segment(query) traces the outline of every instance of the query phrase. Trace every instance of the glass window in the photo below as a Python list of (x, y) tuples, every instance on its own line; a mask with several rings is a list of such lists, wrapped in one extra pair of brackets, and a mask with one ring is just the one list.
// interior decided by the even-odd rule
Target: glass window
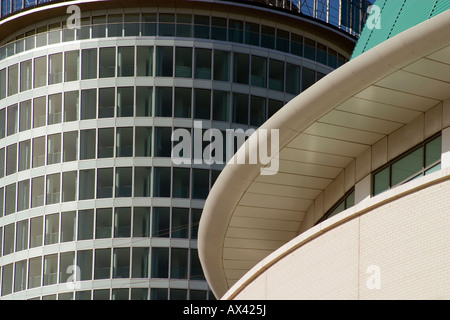
[[(84, 250), (80, 251), (77, 251), (77, 265), (80, 271), (79, 280), (82, 281), (87, 280), (91, 280), (92, 278), (92, 270), (93, 254), (92, 250)], [(89, 294), (89, 300), (90, 298), (90, 292)]]
[(47, 215), (45, 218), (45, 236), (44, 241), (45, 245), (48, 245), (58, 243), (59, 237), (59, 214), (50, 214), (52, 215)]
[(118, 55), (117, 76), (120, 77), (134, 77), (134, 68), (135, 64), (134, 60), (135, 56), (135, 48), (133, 47), (119, 47), (118, 50)]
[(6, 175), (8, 175), (13, 174), (17, 172), (17, 144), (12, 144), (14, 145), (9, 145), (7, 148), (6, 158), (7, 160), (6, 165)]
[(245, 43), (250, 45), (259, 46), (259, 25), (255, 23), (251, 23), (247, 22), (245, 24)]
[(30, 169), (30, 164), (31, 148), (31, 144), (30, 140), (26, 140), (19, 143), (19, 171), (27, 170)]
[(106, 158), (113, 157), (114, 155), (114, 128), (100, 128), (98, 131), (98, 158)]
[(97, 78), (97, 69), (98, 71), (97, 62), (97, 50), (96, 48), (94, 49), (84, 49), (82, 50), (81, 59), (82, 59), (81, 64), (81, 78), (82, 80), (89, 79), (93, 79)]
[(95, 89), (87, 89), (81, 91), (81, 120), (91, 119), (95, 119), (96, 117), (97, 101), (97, 90)]
[(108, 37), (120, 37), (122, 36), (123, 22), (123, 18), (122, 14), (112, 14), (108, 15)]
[(53, 255), (48, 255), (44, 257), (44, 266), (43, 281), (43, 286), (55, 284), (57, 283), (58, 271), (58, 254), (51, 254)]
[(101, 169), (97, 169), (97, 198), (112, 198), (113, 196), (113, 168), (99, 168)]
[(105, 48), (100, 48), (99, 51), (99, 77), (102, 78), (113, 77), (115, 76), (116, 60), (116, 48), (114, 47), (109, 47)]
[(442, 148), (442, 136), (439, 136), (426, 144), (425, 147), (425, 166), (426, 168), (432, 165), (441, 160)]
[(45, 126), (47, 122), (46, 123), (47, 106), (45, 97), (38, 97), (40, 98), (35, 98), (33, 101), (33, 128), (36, 128), (40, 127)]
[(78, 160), (78, 131), (73, 131), (69, 132), (64, 132), (63, 139), (63, 162), (67, 162), (74, 161)]
[(152, 222), (152, 237), (169, 237), (170, 223), (170, 208), (166, 207), (153, 207)]
[(205, 280), (205, 279), (201, 265), (198, 255), (198, 250), (194, 249), (190, 249), (190, 279), (193, 280)]
[(6, 68), (5, 68), (1, 70), (0, 71), (0, 99), (4, 99), (6, 97), (7, 91), (7, 81), (6, 72)]
[(5, 215), (8, 215), (14, 213), (16, 208), (16, 184), (14, 183), (5, 187)]
[(229, 120), (229, 93), (225, 91), (221, 91), (215, 90), (213, 92), (213, 120), (219, 121), (223, 121), (228, 122)]
[(286, 69), (286, 92), (294, 95), (298, 95), (300, 92), (300, 78), (301, 80), (300, 71), (300, 66), (288, 63), (287, 62)]
[(132, 117), (134, 114), (134, 87), (118, 87), (117, 90), (117, 117)]
[(211, 31), (211, 39), (223, 41), (227, 40), (227, 18), (211, 17), (211, 22), (212, 26)]
[(152, 144), (152, 127), (136, 127), (135, 130), (135, 140), (136, 138), (135, 145), (135, 156), (138, 157), (149, 157), (151, 156)]
[(16, 262), (15, 265), (14, 289), (14, 292), (18, 292), (22, 291), (26, 289), (27, 269), (27, 260), (21, 260), (23, 261)]
[(214, 75), (213, 79), (217, 81), (224, 81), (229, 82), (230, 80), (230, 53), (225, 51), (218, 50), (214, 50)]
[(151, 252), (151, 278), (164, 278), (162, 279), (168, 278), (169, 256), (169, 248), (164, 248), (152, 247)]
[(233, 77), (233, 81), (237, 83), (245, 84), (249, 84), (249, 55), (240, 53), (234, 53)]
[(270, 27), (261, 25), (261, 46), (265, 48), (271, 49), (275, 49), (275, 28)]
[(134, 192), (134, 196), (137, 197), (150, 197), (151, 195), (151, 168), (147, 167), (135, 167)]
[(15, 64), (15, 65), (8, 67), (8, 96), (10, 96), (18, 93), (18, 87), (19, 75), (18, 73), (19, 69), (18, 64)]
[(0, 110), (0, 138), (4, 138), (5, 137), (6, 129), (6, 108), (2, 108), (4, 109)]
[(209, 16), (203, 15), (194, 15), (194, 37), (197, 38), (205, 39), (209, 39)]
[(7, 136), (18, 133), (18, 106), (19, 105), (16, 104), (9, 106), (7, 108)]
[(253, 96), (251, 96), (250, 103), (250, 125), (255, 126), (260, 126), (264, 123), (265, 119), (266, 109), (266, 99), (261, 97)]
[(194, 118), (199, 119), (210, 119), (211, 105), (211, 91), (207, 89), (194, 89)]
[(173, 208), (172, 211), (172, 216), (171, 237), (174, 238), (188, 238), (189, 234), (189, 209), (187, 208)]
[(131, 208), (127, 207), (123, 207), (125, 208), (115, 208), (114, 217), (114, 236), (115, 238), (119, 238), (130, 237), (131, 235)]
[(161, 47), (156, 47), (156, 76), (168, 77), (172, 77), (173, 75), (173, 47), (165, 47), (159, 46)]
[(90, 39), (90, 17), (84, 17), (86, 18), (81, 18), (80, 21), (81, 27), (78, 29), (76, 29), (77, 39), (78, 40)]
[(159, 30), (158, 35), (161, 36), (166, 36), (173, 37), (175, 34), (175, 14), (167, 13), (160, 13), (159, 16)]
[(269, 89), (280, 91), (284, 91), (284, 62), (271, 59), (269, 61)]
[(62, 156), (61, 147), (61, 134), (53, 134), (55, 135), (50, 135), (48, 136), (47, 147), (48, 150), (47, 155), (47, 163), (48, 165), (58, 163), (62, 162), (61, 161), (61, 154)]
[(5, 148), (1, 148), (0, 151), (0, 177), (4, 177), (5, 171)]
[(4, 232), (3, 251), (3, 256), (5, 256), (14, 252), (14, 248), (15, 230), (15, 225), (16, 224), (12, 223), (5, 226), (4, 227)]
[(93, 209), (90, 209), (86, 210), (82, 210), (78, 211), (78, 229), (77, 238), (79, 241), (82, 240), (86, 240), (93, 239), (94, 221), (94, 211)]
[(212, 53), (210, 49), (204, 49), (196, 48), (195, 51), (195, 66), (194, 77), (197, 79), (205, 79), (210, 80), (211, 78), (211, 61)]
[(153, 190), (153, 196), (156, 197), (170, 197), (171, 172), (171, 168), (159, 167), (154, 167)]
[(327, 64), (327, 48), (325, 45), (318, 43), (317, 44), (317, 62), (321, 63), (325, 65)]
[(304, 57), (311, 60), (316, 60), (316, 56), (315, 41), (314, 41), (310, 39), (306, 38), (304, 40)]
[(95, 252), (95, 259), (94, 266), (95, 264), (94, 275), (94, 279), (110, 279), (111, 275), (111, 250), (112, 249), (109, 248), (105, 249), (96, 249)]
[(47, 175), (47, 186), (46, 191), (47, 189), (46, 199), (46, 203), (47, 205), (59, 203), (60, 201), (60, 173), (56, 173), (58, 174)]
[(157, 22), (156, 24), (157, 17), (156, 13), (143, 13), (142, 16), (142, 36), (155, 36), (156, 34), (156, 28)]
[(140, 23), (140, 15), (138, 14), (125, 14), (124, 21), (125, 21), (124, 26), (124, 35), (127, 36), (139, 36), (140, 26), (139, 21)]
[(188, 168), (173, 168), (173, 180), (172, 187), (173, 185), (172, 196), (174, 198), (189, 198), (190, 192), (190, 187), (189, 189), (190, 181), (190, 169)]
[(150, 235), (150, 208), (148, 207), (134, 207), (133, 212), (133, 237), (149, 237)]
[(152, 107), (153, 103), (152, 99), (153, 95), (153, 88), (151, 87), (138, 87), (140, 86), (136, 87), (136, 117), (147, 117), (152, 116)]
[(42, 286), (41, 285), (42, 264), (42, 258), (41, 256), (34, 258), (33, 258), (29, 260), (28, 281), (28, 287), (29, 289)]
[(80, 133), (80, 160), (93, 159), (95, 158), (96, 133), (96, 129), (90, 129), (86, 130), (81, 130)]
[(38, 207), (44, 205), (44, 199), (45, 181), (43, 176), (41, 177), (33, 178), (32, 181), (32, 201), (31, 203), (33, 208)]
[(21, 181), (18, 184), (18, 193), (17, 202), (18, 211), (26, 210), (29, 209), (30, 191), (30, 181), (28, 178), (27, 180)]
[(129, 278), (130, 276), (130, 248), (114, 248), (113, 259), (113, 278)]
[(74, 276), (75, 268), (74, 270), (75, 260), (75, 252), (62, 252), (60, 255), (60, 263), (59, 282), (61, 283), (65, 283), (71, 281), (78, 280), (78, 275)]
[(306, 90), (308, 88), (315, 83), (315, 71), (311, 69), (304, 67), (302, 67), (302, 91)]
[(149, 46), (138, 46), (137, 49), (137, 76), (141, 76), (145, 77), (152, 76), (153, 74), (153, 47)]
[(112, 236), (112, 208), (102, 208), (96, 210), (96, 224), (95, 239), (111, 238)]
[(63, 68), (62, 59), (63, 61), (62, 54), (63, 53), (59, 53), (55, 54), (49, 55), (49, 71), (48, 69), (49, 75), (48, 84), (50, 85), (60, 83), (62, 82)]
[(61, 123), (62, 119), (62, 94), (60, 93), (58, 94), (50, 95), (48, 98), (48, 125), (54, 124)]
[(21, 92), (26, 91), (32, 89), (32, 60), (28, 60), (20, 63), (20, 90)]
[(171, 140), (172, 128), (170, 127), (156, 127), (154, 128), (155, 132), (155, 146), (154, 155), (156, 157), (169, 157), (171, 156), (172, 144)]
[(33, 139), (33, 158), (32, 162), (33, 168), (39, 167), (45, 165), (45, 137), (41, 137)]
[(70, 211), (68, 212), (62, 212), (61, 215), (61, 237), (60, 241), (63, 242), (68, 242), (75, 241), (76, 228), (76, 212), (74, 211)]
[(22, 132), (31, 129), (31, 100), (27, 100), (25, 101), (20, 103), (19, 120), (19, 131)]
[(276, 49), (276, 50), (285, 52), (289, 52), (289, 32), (277, 29)]
[(192, 198), (195, 199), (206, 199), (207, 196), (209, 191), (209, 170), (199, 169), (193, 169), (192, 172)]
[(112, 88), (99, 88), (98, 109), (98, 117), (101, 118), (105, 118), (114, 117), (115, 107), (115, 88), (111, 87)]
[(130, 167), (124, 167), (120, 168), (116, 168), (115, 185), (115, 197), (131, 197), (132, 195), (132, 168)]
[(290, 53), (299, 56), (303, 56), (303, 37), (299, 35), (291, 33), (291, 44)]
[(230, 19), (229, 22), (228, 37), (228, 41), (240, 43), (243, 43), (243, 23), (242, 21), (234, 20)]
[(175, 77), (191, 78), (192, 76), (192, 48), (176, 47), (175, 52)]
[(329, 48), (328, 49), (328, 66), (335, 69), (336, 67), (337, 69), (337, 63), (338, 53), (336, 51)]
[(132, 247), (132, 278), (148, 278), (149, 258), (149, 248)]
[(76, 91), (65, 92), (64, 94), (64, 122), (77, 121), (79, 117), (79, 91), (78, 90)]
[(388, 167), (374, 175), (374, 195), (376, 195), (380, 193), (389, 189), (390, 185), (390, 168)]
[(269, 118), (274, 115), (277, 111), (281, 109), (283, 105), (283, 102), (281, 101), (270, 99), (268, 101), (268, 114), (267, 118)]
[(251, 58), (251, 86), (266, 87), (267, 85), (267, 59), (263, 57), (253, 56)]
[(172, 88), (170, 87), (156, 87), (155, 116), (160, 117), (171, 117), (172, 115)]
[(233, 108), (232, 112), (233, 116), (232, 120), (233, 122), (247, 125), (248, 123), (248, 115), (249, 111), (248, 102), (248, 95), (245, 94), (233, 93)]
[(177, 22), (176, 27), (176, 37), (192, 37), (193, 32), (192, 23), (192, 15), (188, 14), (177, 14), (176, 19)]
[(392, 164), (391, 173), (391, 186), (394, 186), (405, 181), (406, 179), (411, 178), (416, 174), (422, 170), (423, 166), (423, 156), (424, 148), (419, 148)]
[(170, 277), (176, 279), (187, 279), (188, 271), (188, 249), (175, 248), (171, 248), (171, 272)]
[(30, 248), (38, 247), (43, 245), (43, 218), (42, 216), (30, 219)]
[(131, 127), (120, 127), (116, 129), (116, 157), (132, 157), (133, 155), (133, 128)]
[(76, 51), (71, 51), (65, 52), (64, 69), (64, 77), (65, 77), (64, 81), (66, 82), (79, 80), (80, 76), (80, 64), (79, 66), (80, 55), (78, 50), (74, 50)]
[(63, 185), (62, 186), (62, 201), (64, 202), (75, 201), (77, 197), (77, 171), (72, 171), (68, 172), (63, 172), (62, 181)]
[(79, 173), (79, 200), (82, 200), (93, 199), (95, 195), (95, 171), (94, 169), (90, 169), (88, 170), (81, 170)]

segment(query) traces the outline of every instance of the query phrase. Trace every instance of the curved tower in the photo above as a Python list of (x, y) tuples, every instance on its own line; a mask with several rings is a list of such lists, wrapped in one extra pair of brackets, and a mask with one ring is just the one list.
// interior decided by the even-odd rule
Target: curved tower
[[(204, 130), (212, 128), (220, 130), (257, 128), (289, 101), (316, 81), (349, 60), (366, 6), (338, 7), (351, 1), (330, 1), (330, 7), (318, 6), (325, 1), (307, 1), (295, 4), (287, 1), (86, 1), (20, 1), (2, 0), (0, 27), (0, 293), (2, 299), (213, 299), (201, 267), (197, 252), (197, 230), (204, 203), (210, 189), (224, 165), (220, 163), (210, 165), (201, 161), (177, 165), (172, 158), (172, 132), (179, 128), (193, 134), (199, 122)], [(352, 9), (360, 15), (350, 15), (354, 20), (338, 20), (339, 12)]]

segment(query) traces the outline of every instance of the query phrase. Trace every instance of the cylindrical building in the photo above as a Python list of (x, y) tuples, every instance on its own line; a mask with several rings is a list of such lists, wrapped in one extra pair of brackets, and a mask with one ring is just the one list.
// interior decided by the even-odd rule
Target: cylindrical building
[(256, 128), (302, 91), (349, 59), (361, 27), (367, 5), (350, 5), (353, 1), (284, 1), (87, 1), (22, 1), (1, 0), (0, 47), (0, 295), (5, 299), (214, 299), (203, 274), (197, 252), (197, 229), (205, 198), (224, 165), (201, 163), (175, 165), (172, 160), (172, 132), (179, 127), (194, 131), (194, 121), (201, 121), (203, 129), (215, 128), (220, 130)]

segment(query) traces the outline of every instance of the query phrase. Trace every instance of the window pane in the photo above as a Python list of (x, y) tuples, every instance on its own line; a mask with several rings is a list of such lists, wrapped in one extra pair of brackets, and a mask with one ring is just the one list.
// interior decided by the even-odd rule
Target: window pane
[(48, 136), (47, 143), (47, 164), (51, 164), (60, 163), (61, 161), (61, 154), (62, 156), (61, 147), (61, 134), (56, 134)]
[(33, 164), (32, 162), (33, 168), (39, 167), (45, 165), (45, 137), (41, 137), (33, 139)]
[(153, 196), (156, 197), (170, 197), (170, 192), (171, 174), (171, 170), (170, 168), (158, 167), (154, 167), (153, 190)]
[(99, 78), (113, 77), (115, 76), (116, 60), (116, 48), (114, 47), (111, 47), (107, 48), (100, 48), (99, 51)]
[(267, 59), (262, 57), (255, 56), (251, 56), (251, 85), (253, 86), (266, 87), (267, 85)]
[(77, 254), (77, 265), (80, 271), (79, 280), (82, 281), (87, 280), (91, 280), (92, 278), (92, 265), (93, 255), (92, 250), (84, 250), (82, 251), (78, 251)]
[(63, 182), (62, 191), (62, 201), (64, 202), (75, 201), (77, 197), (77, 171), (72, 171), (70, 172), (63, 172), (63, 176), (62, 178)]
[(171, 237), (174, 238), (188, 238), (189, 234), (189, 209), (187, 208), (173, 208), (172, 211), (172, 222)]
[(162, 36), (167, 36), (171, 37), (175, 35), (175, 16), (174, 14), (164, 13), (160, 13), (159, 16), (159, 22), (160, 20), (159, 29), (159, 35)]
[(80, 160), (93, 159), (95, 158), (95, 148), (96, 134), (96, 130), (94, 129), (91, 129), (87, 130), (81, 130), (80, 133)]
[(155, 116), (160, 117), (171, 117), (172, 115), (172, 88), (170, 87), (156, 87), (155, 106)]
[(197, 239), (198, 229), (198, 227), (202, 211), (201, 209), (191, 209), (191, 239)]
[(132, 117), (134, 114), (134, 87), (121, 87), (117, 88), (117, 117)]
[(14, 288), (14, 292), (17, 292), (22, 291), (26, 289), (27, 271), (27, 260), (23, 260), (15, 263), (15, 269)]
[(19, 105), (16, 104), (9, 106), (7, 108), (7, 136), (18, 133), (18, 106)]
[(179, 37), (192, 37), (193, 33), (192, 22), (192, 15), (188, 14), (177, 14), (176, 18), (177, 22), (176, 27), (176, 36)]
[(131, 208), (115, 208), (114, 219), (114, 237), (117, 238), (130, 237), (131, 235)]
[(113, 196), (113, 168), (101, 168), (97, 170), (97, 198), (112, 198)]
[(20, 103), (19, 127), (19, 131), (22, 132), (31, 129), (31, 99)]
[(151, 87), (136, 87), (136, 117), (147, 117), (152, 116), (153, 96), (153, 88)]
[(131, 127), (122, 127), (116, 129), (116, 157), (132, 157), (133, 155), (133, 128)]
[(17, 144), (14, 144), (7, 147), (7, 151), (6, 158), (7, 160), (6, 165), (7, 163), (6, 170), (6, 174), (9, 175), (17, 172)]
[(21, 92), (32, 89), (32, 60), (28, 60), (23, 62), (20, 64), (20, 90)]
[(48, 245), (58, 243), (59, 237), (59, 214), (54, 214), (50, 215), (45, 216), (45, 245)]
[(248, 95), (244, 94), (233, 93), (233, 117), (232, 122), (248, 125), (248, 113), (249, 109), (248, 102)]
[(196, 48), (195, 51), (195, 70), (194, 75), (196, 79), (211, 79), (211, 50), (209, 49), (202, 49)]
[(120, 37), (122, 36), (123, 22), (123, 18), (122, 14), (112, 14), (108, 16), (108, 37)]
[(172, 188), (173, 186), (172, 197), (175, 198), (189, 198), (190, 192), (189, 193), (190, 177), (190, 169), (186, 168), (173, 168), (173, 179)]
[(268, 102), (268, 115), (267, 117), (269, 118), (274, 115), (277, 111), (281, 109), (283, 105), (283, 103), (284, 102), (280, 101), (269, 99)]
[(109, 279), (111, 276), (111, 250), (112, 249), (109, 248), (105, 249), (99, 249), (95, 250), (95, 259), (94, 266), (95, 264), (94, 275), (94, 279)]
[(198, 256), (198, 250), (195, 249), (191, 249), (190, 254), (191, 252), (190, 261), (190, 279), (193, 280), (205, 280), (202, 267)]
[(6, 97), (7, 91), (7, 83), (6, 72), (6, 68), (5, 68), (1, 70), (0, 71), (0, 99), (4, 99)]
[(197, 38), (208, 39), (209, 37), (209, 16), (198, 15), (194, 15), (194, 37)]
[(64, 122), (77, 121), (79, 117), (79, 91), (78, 90), (76, 91), (65, 92), (64, 94)]
[(311, 69), (304, 67), (302, 69), (302, 91), (306, 90), (308, 88), (315, 83), (315, 71)]
[(81, 90), (81, 120), (91, 119), (95, 119), (96, 117), (97, 101), (97, 90), (95, 89), (89, 89), (85, 90)]
[(214, 80), (219, 81), (230, 81), (230, 53), (225, 51), (218, 50), (214, 50)]
[(19, 77), (18, 73), (19, 69), (18, 64), (15, 64), (15, 65), (8, 67), (8, 96), (10, 96), (18, 93), (18, 85)]
[(192, 184), (192, 198), (197, 199), (206, 199), (207, 196), (209, 191), (209, 170), (195, 169), (193, 169)]
[(266, 99), (261, 97), (251, 96), (250, 109), (250, 125), (254, 126), (258, 126), (258, 127), (263, 124), (265, 120), (266, 106)]
[(37, 246), (42, 246), (43, 242), (43, 217), (41, 216), (42, 217), (38, 217), (30, 219), (30, 248), (39, 247)]
[(269, 62), (269, 89), (280, 91), (284, 91), (284, 63), (281, 61), (274, 60), (270, 59)]
[(176, 47), (175, 52), (175, 76), (178, 77), (191, 78), (192, 76), (192, 48), (190, 48)]
[(5, 171), (5, 164), (6, 166), (5, 159), (5, 148), (1, 148), (0, 151), (0, 176), (1, 178), (4, 177)]
[(98, 239), (107, 238), (111, 238), (112, 236), (112, 209), (110, 208), (103, 208), (101, 209), (97, 209), (96, 214), (96, 227), (95, 238)]
[(43, 276), (44, 276), (43, 286), (55, 284), (57, 283), (57, 279), (58, 273), (57, 274), (58, 264), (58, 254), (53, 254), (44, 257), (44, 272)]
[(289, 52), (289, 32), (277, 29), (277, 33), (276, 48), (278, 51)]
[(135, 146), (135, 156), (138, 157), (149, 157), (151, 156), (152, 144), (152, 127), (136, 127), (136, 131), (135, 135), (136, 139)]
[(16, 241), (16, 252), (28, 249), (28, 220), (25, 220), (17, 222)]
[(170, 157), (171, 155), (171, 148), (172, 144), (171, 140), (172, 128), (168, 127), (155, 127), (155, 145), (154, 156), (157, 157)]
[(86, 240), (93, 239), (93, 233), (94, 217), (94, 213), (93, 209), (88, 209), (90, 210), (80, 210), (78, 213), (78, 237), (77, 235), (78, 240)]
[(142, 76), (146, 77), (154, 75), (153, 74), (153, 47), (147, 46), (138, 46), (137, 49), (137, 76)]
[(169, 248), (157, 248), (153, 247), (151, 251), (152, 256), (151, 259), (151, 278), (168, 278), (169, 256)]
[(89, 79), (93, 79), (97, 78), (97, 49), (83, 49), (82, 51), (81, 72), (81, 78), (82, 80)]
[(133, 211), (133, 237), (149, 237), (150, 235), (150, 208), (148, 207), (135, 207)]
[(94, 198), (95, 188), (95, 171), (96, 170), (93, 169), (89, 170), (81, 170), (79, 174), (79, 200), (83, 200), (92, 199)]
[(229, 23), (228, 36), (228, 40), (232, 42), (243, 43), (243, 22), (241, 21), (235, 20), (231, 20), (230, 18)]
[(144, 248), (134, 247), (132, 250), (132, 278), (148, 278), (149, 258), (149, 248)]
[(135, 179), (134, 196), (137, 197), (150, 197), (151, 195), (151, 168), (147, 167), (135, 167)]
[(62, 53), (57, 53), (59, 54), (54, 54), (49, 56), (49, 77), (48, 84), (50, 85), (60, 83), (62, 82), (62, 76), (63, 72), (62, 63)]
[(213, 120), (219, 121), (223, 121), (228, 122), (229, 120), (229, 93), (224, 91), (222, 91), (214, 90), (213, 95)]
[(61, 242), (66, 242), (75, 241), (75, 229), (76, 213), (75, 211), (71, 211), (69, 212), (65, 212), (61, 213)]
[(299, 66), (287, 63), (286, 70), (286, 92), (294, 95), (298, 95), (300, 92), (300, 68)]
[(142, 35), (145, 36), (155, 36), (156, 34), (156, 23), (157, 17), (156, 13), (144, 13), (146, 14), (142, 14), (142, 20), (143, 24), (142, 25)]
[(64, 70), (65, 82), (74, 81), (79, 80), (80, 76), (79, 55), (80, 55), (78, 50), (74, 51), (65, 52), (65, 66)]
[(171, 251), (171, 275), (170, 273), (171, 278), (180, 279), (187, 279), (188, 261), (188, 249), (172, 248)]
[(418, 173), (422, 170), (423, 166), (423, 155), (424, 149), (420, 148), (399, 160), (392, 165), (392, 187), (404, 181), (409, 178)]
[(207, 89), (194, 89), (194, 118), (199, 119), (204, 119), (209, 120), (211, 117), (210, 112), (211, 114), (211, 90)]
[(60, 201), (60, 173), (57, 174), (47, 175), (47, 186), (46, 191), (47, 189), (46, 199), (46, 203), (47, 205), (59, 203)]
[(118, 58), (117, 73), (118, 77), (133, 77), (134, 75), (134, 64), (135, 66), (134, 58), (135, 54), (134, 51), (134, 47), (119, 47), (118, 50)]
[(442, 136), (439, 136), (426, 144), (425, 149), (426, 154), (425, 161), (425, 167), (427, 167), (433, 164), (441, 159), (442, 140)]
[(115, 88), (99, 88), (98, 113), (98, 117), (101, 118), (105, 118), (114, 117), (115, 105)]
[(259, 46), (259, 26), (258, 24), (246, 22), (245, 25), (245, 43), (250, 45)]
[(62, 94), (58, 94), (50, 95), (48, 99), (48, 123), (49, 125), (54, 124), (61, 123), (62, 119)]
[(17, 206), (18, 211), (26, 210), (29, 209), (30, 191), (30, 180), (26, 179), (28, 180), (21, 181), (18, 183), (18, 187)]
[(227, 20), (226, 18), (212, 17), (211, 39), (223, 41), (227, 41)]
[(14, 183), (5, 187), (5, 215), (13, 214), (16, 210), (16, 184)]
[(249, 84), (249, 55), (245, 54), (238, 53), (234, 53), (233, 79), (234, 82), (244, 84)]
[(6, 133), (6, 108), (4, 108), (0, 110), (0, 138), (4, 138)]
[(14, 248), (15, 230), (15, 225), (16, 224), (12, 223), (11, 224), (4, 226), (4, 232), (3, 251), (3, 256), (5, 256), (14, 252)]
[(73, 277), (75, 270), (74, 266), (75, 264), (75, 252), (64, 252), (60, 254), (60, 266), (59, 281), (60, 283), (64, 283), (75, 280), (79, 280), (74, 277)]
[(390, 179), (389, 175), (390, 175), (390, 168), (386, 168), (374, 175), (374, 195), (380, 194), (380, 193), (389, 189), (390, 185)]
[(29, 289), (41, 286), (42, 262), (42, 257), (37, 257), (29, 260), (28, 282), (28, 287)]
[(116, 168), (116, 172), (115, 181), (116, 184), (115, 197), (131, 197), (132, 195), (132, 168), (130, 167), (126, 167), (122, 168)]
[(74, 161), (78, 160), (78, 131), (74, 131), (70, 132), (64, 132), (63, 141), (63, 162), (67, 162)]
[(114, 248), (113, 259), (113, 278), (129, 278), (130, 276), (130, 248)]
[(261, 46), (265, 48), (274, 49), (275, 49), (275, 29), (271, 27), (263, 26), (261, 26)]
[(152, 222), (152, 237), (169, 237), (170, 223), (170, 208), (164, 207), (153, 207)]
[(173, 76), (173, 47), (157, 47), (156, 50), (156, 76), (171, 77)]
[(98, 158), (106, 158), (113, 157), (114, 155), (114, 128), (102, 128), (98, 130)]

